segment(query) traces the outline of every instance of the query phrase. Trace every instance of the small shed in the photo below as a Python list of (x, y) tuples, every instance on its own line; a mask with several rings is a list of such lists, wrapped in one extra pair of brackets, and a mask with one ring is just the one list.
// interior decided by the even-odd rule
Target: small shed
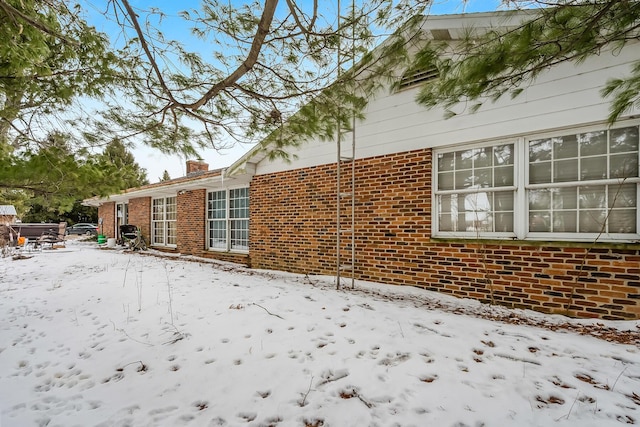
[(12, 205), (0, 205), (0, 224), (8, 224), (15, 223), (17, 216), (16, 208)]

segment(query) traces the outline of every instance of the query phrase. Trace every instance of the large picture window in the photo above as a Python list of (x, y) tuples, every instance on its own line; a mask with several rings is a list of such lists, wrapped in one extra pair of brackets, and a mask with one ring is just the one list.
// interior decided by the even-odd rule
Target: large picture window
[(208, 206), (207, 210), (208, 226), (208, 245), (210, 249), (247, 251), (249, 247), (249, 188), (239, 188), (227, 190), (208, 192)]
[(439, 150), (434, 153), (436, 216), (435, 236), (573, 240), (637, 240), (639, 227), (638, 197), (640, 185), (639, 165), (639, 127), (635, 125), (608, 129), (593, 128), (541, 137), (520, 138), (509, 143), (477, 146), (461, 149)]
[(177, 229), (176, 225), (177, 213), (176, 197), (157, 198), (152, 200), (152, 244), (158, 246), (175, 246), (177, 243)]

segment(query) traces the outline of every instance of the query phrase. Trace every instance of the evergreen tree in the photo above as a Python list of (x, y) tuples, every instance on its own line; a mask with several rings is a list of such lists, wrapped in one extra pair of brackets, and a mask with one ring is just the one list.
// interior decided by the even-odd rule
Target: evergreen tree
[[(461, 100), (475, 100), (477, 109), (485, 99), (494, 99), (506, 93), (516, 96), (525, 82), (536, 77), (541, 71), (567, 61), (580, 61), (605, 49), (616, 49), (638, 39), (639, 3), (631, 0), (584, 1), (580, 0), (532, 1), (504, 0), (506, 7), (536, 7), (528, 20), (503, 32), (497, 31), (444, 46), (428, 42), (419, 29), (430, 0), (375, 0), (346, 3), (339, 18), (333, 2), (293, 0), (236, 1), (204, 0), (199, 8), (182, 12), (178, 15), (207, 49), (192, 50), (163, 32), (169, 6), (147, 10), (135, 8), (129, 0), (113, 0), (104, 16), (122, 28), (112, 42), (85, 22), (84, 1), (0, 0), (0, 134), (0, 151), (29, 148), (33, 153), (54, 124), (65, 123), (75, 149), (137, 135), (144, 143), (166, 152), (179, 152), (195, 158), (200, 147), (219, 148), (235, 141), (259, 141), (269, 134), (271, 156), (286, 155), (284, 147), (313, 136), (334, 137), (338, 126), (348, 128), (354, 115), (360, 117), (368, 99), (390, 81), (397, 81), (402, 69), (433, 63), (440, 69), (440, 80), (424, 88), (418, 100), (425, 105), (450, 107)], [(639, 100), (640, 62), (636, 62), (627, 75), (611, 79), (602, 94), (612, 99), (611, 122)], [(80, 110), (88, 97), (103, 103), (97, 113)], [(386, 34), (393, 35), (383, 43), (379, 43)]]
[(166, 181), (171, 180), (171, 178), (167, 170), (164, 170), (163, 174), (161, 178), (159, 178), (159, 182), (163, 182)]
[[(555, 3), (539, 2), (544, 7), (531, 11), (528, 19), (514, 25), (479, 36), (471, 33), (453, 47), (435, 43), (426, 43), (416, 56), (414, 64), (436, 67), (439, 71), (439, 79), (424, 85), (417, 99), (419, 103), (429, 107), (442, 106), (450, 108), (462, 101), (471, 104), (471, 110), (476, 111), (487, 101), (494, 101), (506, 94), (514, 98), (521, 93), (526, 83), (534, 79), (541, 73), (564, 62), (580, 63), (589, 57), (610, 50), (614, 52), (631, 43), (637, 43), (640, 38), (640, 2), (629, 0), (575, 1), (559, 0)], [(632, 65), (628, 75), (603, 81), (602, 95), (611, 99), (609, 122), (614, 122), (635, 104), (640, 106), (640, 59)], [(453, 110), (448, 110), (448, 115), (454, 115)], [(519, 5), (518, 1), (509, 4)]]
[(29, 206), (41, 206), (36, 210), (50, 212), (53, 219), (73, 209), (75, 201), (98, 195), (107, 195), (126, 187), (127, 169), (119, 168), (98, 156), (91, 155), (87, 150), (71, 150), (63, 135), (55, 134), (48, 137), (38, 150), (24, 150), (17, 154), (0, 153), (0, 188), (9, 194), (27, 194), (29, 198), (25, 204)]
[(17, 189), (5, 188), (0, 188), (0, 205), (13, 205), (16, 210), (18, 219), (22, 219), (24, 215), (28, 212), (30, 208), (29, 203), (31, 198), (28, 192), (21, 190)]
[(0, 151), (6, 150), (8, 145), (18, 148), (34, 148), (48, 134), (65, 126), (83, 126), (82, 116), (76, 116), (74, 106), (80, 97), (101, 99), (111, 93), (122, 79), (115, 71), (126, 68), (124, 59), (114, 51), (105, 35), (99, 33), (84, 21), (82, 7), (71, 2), (28, 0), (0, 0), (0, 93)]
[(118, 169), (124, 180), (124, 186), (120, 189), (138, 187), (149, 183), (145, 169), (140, 167), (136, 162), (134, 156), (120, 140), (112, 140), (106, 147), (102, 155), (105, 162)]

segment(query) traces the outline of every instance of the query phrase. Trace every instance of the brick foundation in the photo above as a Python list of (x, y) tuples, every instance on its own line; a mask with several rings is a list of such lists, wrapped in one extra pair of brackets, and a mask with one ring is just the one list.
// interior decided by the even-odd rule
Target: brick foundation
[[(589, 251), (590, 244), (515, 242), (444, 241), (431, 239), (431, 149), (361, 160), (356, 163), (356, 278), (391, 284), (416, 286), (460, 297), (467, 297), (508, 306), (581, 317), (599, 317), (607, 319), (640, 319), (640, 245), (599, 245)], [(312, 274), (335, 274), (336, 220), (336, 165), (315, 167), (253, 177), (251, 188), (251, 219), (250, 234), (252, 267), (275, 269)]]

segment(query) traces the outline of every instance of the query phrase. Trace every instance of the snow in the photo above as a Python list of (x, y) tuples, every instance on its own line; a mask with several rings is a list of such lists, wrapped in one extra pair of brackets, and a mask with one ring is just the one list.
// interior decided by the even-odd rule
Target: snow
[[(70, 241), (65, 248), (28, 253), (29, 259), (0, 258), (0, 426), (524, 426), (603, 426), (640, 423), (640, 348), (566, 331), (490, 320), (477, 314), (508, 311), (417, 289), (358, 282), (355, 289), (336, 290), (331, 279), (252, 269), (234, 265), (182, 257), (171, 258), (98, 248), (93, 242)], [(570, 320), (515, 310), (513, 315), (559, 323)], [(637, 331), (640, 322), (607, 322), (607, 327)], [(595, 321), (569, 322), (594, 326)]]

